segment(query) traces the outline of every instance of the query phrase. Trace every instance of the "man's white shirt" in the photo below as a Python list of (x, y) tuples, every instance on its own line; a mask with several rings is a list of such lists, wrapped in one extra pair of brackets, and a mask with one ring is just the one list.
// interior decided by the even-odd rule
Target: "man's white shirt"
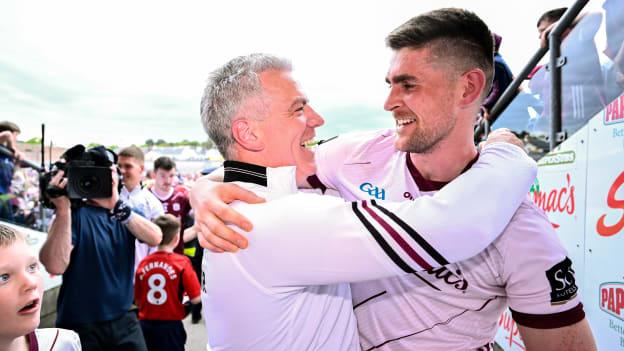
[[(225, 180), (243, 181), (240, 185), (267, 199), (268, 203), (253, 205), (234, 203), (233, 207), (254, 223), (254, 230), (248, 234), (249, 248), (235, 254), (216, 254), (205, 251), (202, 276), (202, 299), (208, 337), (212, 350), (360, 350), (348, 282), (362, 281), (421, 271), (471, 257), (487, 247), (504, 228), (524, 197), (534, 178), (536, 170), (535, 164), (519, 149), (503, 145), (495, 145), (485, 150), (473, 170), (460, 177), (435, 196), (413, 201), (380, 204), (375, 201), (346, 203), (341, 199), (313, 194), (297, 193), (293, 167), (274, 169), (228, 161), (225, 166)], [(488, 178), (506, 175), (501, 167), (508, 164), (512, 171), (504, 181), (483, 191), (474, 190), (488, 183)], [(470, 199), (479, 194), (489, 200), (481, 209), (467, 208)], [(495, 204), (493, 200), (507, 193), (510, 197), (505, 203)], [(445, 216), (457, 217), (456, 226), (449, 226)]]
[[(162, 204), (152, 192), (138, 185), (130, 192), (124, 185), (120, 193), (120, 199), (128, 204), (132, 210), (134, 212), (149, 220), (153, 220), (157, 217), (165, 213)], [(150, 246), (137, 240), (135, 242), (135, 269), (144, 257), (155, 251), (157, 247), (155, 246)]]

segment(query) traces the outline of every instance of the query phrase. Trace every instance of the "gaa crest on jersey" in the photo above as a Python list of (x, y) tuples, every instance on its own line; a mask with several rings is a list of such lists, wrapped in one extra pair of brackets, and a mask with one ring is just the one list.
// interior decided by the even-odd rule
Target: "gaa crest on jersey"
[(379, 187), (372, 184), (368, 182), (364, 182), (366, 183), (362, 183), (359, 187), (360, 190), (366, 193), (370, 196), (376, 199), (381, 200), (385, 200), (385, 189)]
[(564, 260), (556, 264), (548, 270), (545, 273), (551, 288), (551, 304), (554, 305), (563, 304), (575, 297), (578, 291), (578, 288), (575, 281), (575, 272), (572, 267), (572, 262), (567, 256)]
[(180, 211), (180, 204), (176, 202), (177, 203), (173, 203), (173, 211)]

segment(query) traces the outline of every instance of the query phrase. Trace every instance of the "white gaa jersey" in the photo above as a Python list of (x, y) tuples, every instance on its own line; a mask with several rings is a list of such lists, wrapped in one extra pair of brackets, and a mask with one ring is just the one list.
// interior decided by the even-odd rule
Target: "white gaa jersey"
[[(157, 217), (165, 213), (162, 204), (150, 190), (142, 188), (139, 184), (130, 192), (124, 185), (120, 193), (120, 199), (127, 203), (134, 212), (149, 220), (153, 220)], [(135, 239), (135, 262), (134, 266), (135, 270), (143, 258), (156, 250), (156, 246), (150, 246)]]
[[(480, 254), (463, 261), (406, 275), (379, 280), (352, 284), (353, 303), (363, 350), (397, 351), (402, 350), (488, 350), (496, 332), (498, 319), (505, 307), (509, 306), (517, 323), (534, 328), (554, 328), (573, 324), (583, 319), (584, 313), (578, 297), (571, 263), (545, 215), (526, 197), (501, 235)], [(324, 185), (338, 190), (345, 200), (376, 199), (382, 204), (386, 201), (417, 200), (444, 191), (456, 181), (445, 184), (424, 179), (406, 153), (397, 151), (394, 146), (395, 135), (392, 131), (343, 135), (319, 147), (316, 153), (318, 180)], [(508, 182), (514, 171), (501, 164), (502, 173), (465, 191), (474, 192), (474, 199), (464, 203), (465, 211), (480, 209), (492, 217), (499, 217), (500, 206), (506, 206), (510, 198), (506, 192), (494, 197), (484, 195), (502, 182)], [(459, 178), (478, 167), (485, 155), (493, 150), (488, 145), (481, 153), (477, 162)], [(450, 231), (459, 214), (447, 212), (444, 216)], [(466, 238), (458, 238), (454, 245), (457, 250), (465, 246)], [(452, 249), (438, 247), (444, 258)], [(470, 235), (471, 228), (464, 227), (463, 235)], [(520, 149), (508, 144), (497, 147)], [(474, 218), (478, 225), (482, 220)]]
[[(488, 246), (503, 229), (523, 199), (535, 176), (536, 166), (520, 149), (496, 146), (485, 151), (475, 167), (434, 196), (411, 201), (380, 204), (376, 201), (345, 202), (339, 198), (308, 193), (297, 193), (293, 166), (273, 169), (228, 160), (224, 165), (224, 181), (233, 181), (267, 199), (267, 203), (252, 205), (234, 202), (233, 207), (253, 222), (254, 230), (248, 234), (249, 248), (238, 253), (217, 254), (206, 251), (203, 259), (202, 300), (209, 343), (212, 351), (233, 350), (322, 350), (335, 351), (360, 349), (348, 282), (364, 281), (426, 270), (473, 256)], [(496, 205), (502, 214), (497, 217), (488, 215), (495, 208), (469, 208), (468, 203), (479, 194), (491, 202), (504, 194), (509, 194), (509, 202)], [(503, 177), (502, 164), (509, 164), (512, 172), (505, 180), (482, 191), (478, 189), (488, 183), (488, 178)], [(447, 214), (457, 218), (453, 226), (448, 225)], [(461, 240), (465, 245), (454, 245)]]

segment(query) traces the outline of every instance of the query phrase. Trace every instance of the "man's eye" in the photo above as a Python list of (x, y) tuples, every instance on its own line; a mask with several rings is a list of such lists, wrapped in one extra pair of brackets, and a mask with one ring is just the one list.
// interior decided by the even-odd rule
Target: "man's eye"
[(403, 88), (407, 90), (411, 90), (411, 89), (415, 88), (415, 85), (411, 84), (403, 84)]
[(0, 284), (6, 283), (9, 279), (10, 275), (8, 274), (3, 274), (1, 275), (0, 276)]

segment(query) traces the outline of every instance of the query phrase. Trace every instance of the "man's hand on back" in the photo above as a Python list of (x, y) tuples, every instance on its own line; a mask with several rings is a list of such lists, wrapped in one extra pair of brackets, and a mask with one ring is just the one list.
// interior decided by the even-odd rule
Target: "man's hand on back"
[(493, 143), (498, 142), (504, 142), (512, 144), (524, 149), (524, 143), (509, 130), (505, 128), (501, 128), (491, 132), (488, 136), (487, 140), (480, 145), (483, 146)]
[(247, 239), (239, 233), (228, 227), (225, 223), (232, 224), (246, 231), (251, 231), (252, 223), (246, 218), (231, 208), (228, 204), (237, 200), (252, 204), (266, 201), (257, 195), (234, 184), (216, 183), (206, 179), (200, 179), (192, 188), (190, 194), (190, 202), (195, 214), (195, 228), (198, 232), (198, 239), (202, 247), (206, 248), (214, 252), (235, 252), (239, 249), (247, 248)]

